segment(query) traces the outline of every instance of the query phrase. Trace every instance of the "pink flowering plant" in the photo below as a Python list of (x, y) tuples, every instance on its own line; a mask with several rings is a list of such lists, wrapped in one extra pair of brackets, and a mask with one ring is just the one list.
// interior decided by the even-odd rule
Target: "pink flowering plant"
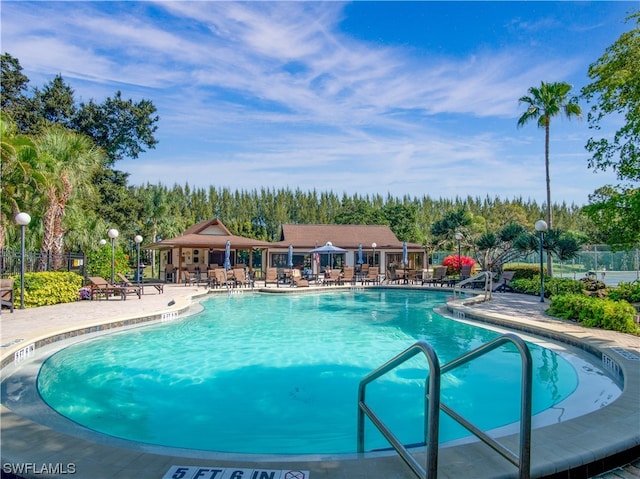
[(447, 275), (455, 275), (459, 272), (461, 267), (467, 265), (472, 265), (472, 271), (475, 267), (475, 261), (473, 258), (466, 256), (460, 256), (456, 255), (450, 255), (444, 258), (442, 262), (442, 265), (447, 267)]

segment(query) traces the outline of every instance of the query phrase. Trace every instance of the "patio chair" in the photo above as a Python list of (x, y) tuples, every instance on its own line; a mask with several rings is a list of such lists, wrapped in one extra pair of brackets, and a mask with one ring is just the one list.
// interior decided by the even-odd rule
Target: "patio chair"
[(369, 267), (367, 276), (363, 278), (363, 283), (368, 283), (379, 284), (379, 267)]
[[(155, 288), (159, 293), (163, 293), (164, 289), (164, 283), (147, 283), (141, 282), (139, 286), (141, 289), (141, 293), (144, 294), (144, 286), (150, 286)], [(138, 286), (138, 285), (131, 282), (127, 277), (120, 273), (116, 273), (116, 274), (120, 280), (121, 286), (125, 286), (130, 288), (134, 288)]]
[(89, 285), (91, 289), (91, 299), (99, 299), (103, 297), (108, 300), (111, 296), (119, 296), (121, 300), (126, 300), (126, 296), (131, 292), (137, 293), (139, 298), (141, 298), (140, 288), (131, 288), (124, 286), (112, 285), (103, 278), (99, 277), (88, 277)]
[(224, 268), (221, 268), (214, 270), (216, 279), (216, 284), (221, 287), (225, 286), (228, 288), (229, 286), (233, 286), (234, 284), (232, 279), (228, 277), (227, 272)]
[(327, 268), (325, 271), (325, 276), (323, 284), (330, 285), (338, 285), (340, 282), (342, 277), (340, 269), (333, 269)]
[(279, 283), (278, 272), (277, 268), (273, 267), (269, 267), (266, 269), (265, 282), (265, 287), (269, 284), (276, 284), (279, 288)]
[(354, 267), (345, 266), (344, 269), (343, 273), (338, 281), (342, 284), (346, 283), (350, 283), (355, 284), (355, 271)]
[(0, 308), (5, 307), (9, 308), (11, 313), (15, 312), (14, 311), (14, 288), (13, 290), (14, 279), (10, 278), (0, 279)]
[(386, 272), (386, 282), (389, 283), (399, 283), (403, 278), (404, 277), (398, 274), (396, 269), (394, 268), (388, 268)]
[(232, 279), (234, 283), (234, 286), (249, 286), (249, 282), (247, 279), (246, 273), (244, 268), (234, 268), (232, 271)]
[(497, 292), (512, 292), (514, 291), (510, 284), (514, 276), (515, 272), (513, 271), (504, 271), (500, 276), (500, 277), (497, 281), (493, 283), (492, 287), (492, 291)]
[(422, 281), (422, 285), (426, 284), (430, 285), (432, 284), (434, 285), (439, 283), (442, 287), (445, 281), (445, 279), (447, 272), (447, 266), (438, 266), (434, 268), (433, 277), (429, 278), (424, 278)]
[(199, 280), (197, 273), (193, 272), (193, 273), (187, 270), (183, 270), (181, 273), (182, 279), (182, 283), (186, 286), (192, 284), (198, 284)]
[(165, 281), (168, 282), (175, 282), (176, 277), (175, 276), (175, 266), (172, 264), (167, 264), (165, 267)]
[[(460, 268), (459, 274), (459, 278), (455, 281), (455, 283), (459, 283), (471, 277), (472, 265), (462, 265)], [(466, 284), (461, 286), (463, 287), (470, 286), (470, 282)]]
[(417, 270), (413, 269), (409, 269), (411, 270), (407, 270), (405, 278), (405, 283), (409, 283), (413, 284), (417, 283), (418, 279), (418, 274)]
[(308, 280), (303, 278), (300, 270), (298, 269), (294, 269), (291, 271), (291, 275), (292, 285), (295, 287), (309, 287), (309, 282)]
[(470, 278), (472, 269), (472, 265), (462, 265), (460, 269), (460, 281)]

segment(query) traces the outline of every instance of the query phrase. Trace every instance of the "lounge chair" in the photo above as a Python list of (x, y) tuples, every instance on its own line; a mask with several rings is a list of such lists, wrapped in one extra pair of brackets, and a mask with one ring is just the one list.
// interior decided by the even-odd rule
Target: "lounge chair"
[(175, 282), (175, 268), (173, 264), (167, 264), (165, 267), (165, 281), (168, 282)]
[(462, 265), (460, 269), (460, 281), (470, 278), (472, 269), (472, 265)]
[[(156, 282), (149, 283), (141, 282), (139, 286), (141, 289), (141, 293), (144, 294), (144, 286), (150, 286), (155, 288), (159, 293), (163, 293), (164, 289), (164, 283), (154, 283)], [(138, 285), (131, 282), (127, 277), (120, 273), (116, 273), (121, 282), (121, 286), (126, 286), (130, 288), (138, 287)]]
[(279, 288), (279, 283), (278, 272), (277, 268), (270, 267), (266, 269), (265, 283), (265, 287), (269, 284), (276, 284)]
[(499, 280), (493, 283), (492, 287), (492, 291), (497, 292), (512, 292), (514, 291), (510, 284), (514, 276), (515, 272), (513, 271), (504, 271), (500, 276)]
[(432, 284), (434, 285), (439, 283), (442, 287), (447, 280), (445, 279), (447, 271), (447, 266), (437, 266), (434, 270), (433, 277), (429, 278), (422, 279), (422, 285), (427, 284), (431, 285)]
[(325, 276), (323, 284), (330, 285), (334, 285), (332, 284), (339, 285), (342, 277), (341, 272), (339, 269), (331, 269), (327, 268), (325, 271)]
[(395, 269), (387, 269), (386, 280), (386, 282), (390, 283), (395, 282), (393, 283), (398, 283), (402, 278), (397, 273)]
[(182, 276), (182, 283), (186, 286), (191, 284), (195, 284), (197, 285), (199, 281), (198, 274), (194, 272), (191, 272), (187, 270), (184, 270), (181, 272)]
[(139, 299), (141, 298), (141, 289), (136, 286), (132, 287), (113, 285), (107, 282), (104, 278), (98, 277), (89, 277), (88, 279), (90, 283), (91, 291), (91, 299), (99, 299), (103, 297), (107, 299), (112, 296), (120, 296), (121, 299), (126, 300), (126, 296), (129, 294), (137, 294)]
[(234, 284), (233, 280), (232, 279), (228, 277), (227, 272), (224, 268), (222, 268), (214, 270), (216, 279), (216, 284), (221, 287), (225, 286), (226, 287), (233, 286)]
[[(472, 265), (462, 265), (459, 272), (459, 276), (458, 278), (454, 280), (456, 285), (457, 284), (471, 277)], [(463, 287), (470, 286), (469, 282), (466, 284), (461, 286)]]
[(363, 278), (363, 283), (368, 283), (379, 284), (379, 267), (369, 267), (367, 276)]
[(309, 287), (309, 283), (307, 279), (302, 278), (301, 270), (297, 269), (292, 269), (291, 274), (292, 285), (296, 287)]
[(345, 266), (344, 269), (343, 273), (339, 279), (339, 283), (343, 284), (346, 283), (350, 283), (355, 284), (355, 271), (354, 267)]
[(249, 286), (249, 282), (244, 268), (234, 268), (232, 271), (232, 279), (234, 283), (234, 286)]
[(14, 280), (11, 278), (4, 279), (0, 279), (0, 307), (8, 307), (11, 313), (15, 312), (14, 311), (14, 291), (13, 286)]

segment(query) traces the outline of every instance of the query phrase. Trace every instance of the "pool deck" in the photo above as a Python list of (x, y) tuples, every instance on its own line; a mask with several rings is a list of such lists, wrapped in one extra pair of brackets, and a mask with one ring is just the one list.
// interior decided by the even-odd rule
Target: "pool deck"
[[(539, 298), (502, 292), (488, 302), (472, 304), (449, 303), (447, 307), (456, 316), (488, 323), (569, 343), (596, 355), (604, 364), (624, 377), (624, 389), (619, 398), (609, 405), (586, 415), (557, 424), (534, 429), (532, 433), (531, 477), (588, 478), (618, 466), (621, 462), (636, 462), (640, 456), (640, 337), (596, 329), (583, 328), (574, 323), (552, 319), (543, 313), (549, 303), (540, 303)], [(91, 479), (114, 478), (161, 479), (173, 465), (249, 469), (309, 471), (310, 479), (402, 479), (415, 477), (396, 454), (376, 454), (336, 456), (256, 458), (208, 453), (148, 450), (123, 447), (123, 441), (95, 441), (49, 428), (9, 409), (4, 403), (0, 408), (2, 434), (1, 438), (3, 471), (7, 472), (11, 465), (32, 465), (30, 472), (20, 473), (21, 477), (36, 478), (68, 476)], [(103, 329), (135, 324), (140, 320), (159, 320), (165, 315), (186, 312), (198, 297), (207, 294), (204, 289), (193, 286), (167, 285), (163, 294), (146, 290), (141, 299), (89, 301), (14, 311), (3, 310), (0, 316), (1, 340), (0, 357), (4, 373), (12, 373), (14, 358), (31, 354), (29, 345), (43, 346), (57, 340)], [(517, 469), (479, 442), (439, 449), (438, 478), (472, 479), (517, 477)], [(45, 465), (64, 467), (73, 464), (74, 474), (33, 473)], [(499, 438), (502, 443), (517, 452), (517, 434)], [(417, 451), (416, 458), (424, 465), (423, 453)], [(247, 471), (241, 479), (252, 478)], [(211, 472), (200, 477), (213, 477)], [(292, 474), (286, 477), (296, 478), (301, 476)]]

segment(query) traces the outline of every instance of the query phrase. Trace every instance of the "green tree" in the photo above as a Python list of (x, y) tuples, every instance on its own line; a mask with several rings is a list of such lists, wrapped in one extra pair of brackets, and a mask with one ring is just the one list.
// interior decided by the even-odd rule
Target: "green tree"
[(1, 111), (0, 116), (0, 241), (0, 249), (5, 247), (6, 231), (6, 226), (19, 211), (29, 211), (35, 216), (34, 206), (35, 198), (44, 178), (37, 167), (37, 152), (34, 144), (30, 138), (17, 132), (15, 124)]
[(103, 159), (103, 153), (94, 144), (90, 138), (65, 129), (58, 126), (51, 126), (35, 139), (36, 148), (38, 152), (38, 167), (45, 175), (43, 200), (44, 204), (43, 211), (43, 234), (41, 250), (43, 254), (43, 261), (47, 261), (45, 256), (48, 252), (54, 255), (54, 269), (57, 265), (55, 261), (63, 251), (65, 226), (64, 221), (65, 214), (68, 203), (74, 199), (74, 195), (78, 195), (92, 187), (91, 178)]
[(113, 98), (109, 97), (102, 104), (98, 104), (91, 100), (87, 103), (81, 103), (78, 108), (78, 112), (72, 123), (74, 129), (93, 138), (97, 145), (105, 150), (107, 154), (108, 166), (112, 166), (115, 162), (124, 158), (136, 159), (147, 148), (154, 148), (157, 142), (154, 136), (159, 118), (156, 114), (156, 108), (150, 100), (142, 100), (136, 103), (131, 100), (124, 100), (119, 90)]
[(1, 69), (0, 74), (0, 107), (4, 113), (8, 113), (20, 106), (28, 89), (29, 78), (22, 73), (22, 68), (18, 59), (13, 57), (9, 53), (4, 53), (0, 58), (0, 65)]
[(37, 115), (32, 100), (28, 95), (29, 80), (27, 76), (22, 73), (22, 68), (18, 59), (5, 52), (0, 58), (1, 69), (0, 76), (0, 106), (2, 110), (16, 125), (18, 132), (23, 133), (30, 131), (29, 125), (37, 121)]
[(597, 226), (599, 231), (603, 233), (604, 240), (615, 250), (620, 249), (628, 250), (638, 245), (640, 241), (640, 188), (625, 188), (608, 185), (600, 188), (590, 195), (590, 204), (584, 207), (583, 210)]
[[(431, 227), (431, 233), (437, 242), (435, 246), (439, 246), (453, 240), (455, 234), (459, 231), (464, 234), (466, 232), (466, 228), (472, 224), (473, 220), (472, 215), (463, 208), (447, 213), (444, 217), (439, 220), (434, 222)], [(465, 238), (469, 235), (465, 234)]]
[(66, 84), (61, 75), (57, 75), (51, 82), (44, 86), (42, 90), (36, 88), (34, 91), (33, 105), (40, 119), (39, 125), (33, 125), (30, 132), (35, 133), (39, 132), (44, 125), (55, 124), (68, 128), (71, 124), (75, 116), (77, 111), (74, 98), (74, 91), (70, 85)]
[(636, 27), (622, 34), (588, 70), (588, 76), (593, 81), (582, 89), (582, 93), (591, 105), (588, 115), (589, 128), (599, 132), (601, 128), (601, 122), (607, 117), (624, 117), (624, 121), (612, 139), (604, 138), (590, 138), (585, 148), (594, 155), (589, 161), (589, 167), (598, 170), (606, 170), (612, 167), (619, 179), (636, 181), (640, 181), (640, 10), (628, 17), (627, 21), (635, 21)]
[[(545, 129), (545, 165), (547, 221), (548, 227), (552, 229), (552, 211), (550, 177), (549, 145), (550, 139), (550, 126), (552, 118), (562, 113), (568, 118), (575, 116), (579, 118), (583, 115), (580, 106), (575, 98), (568, 98), (572, 87), (567, 82), (559, 82), (549, 83), (541, 82), (540, 88), (532, 87), (528, 90), (529, 96), (520, 97), (519, 102), (527, 105), (527, 109), (520, 117), (517, 124), (521, 127), (533, 120), (537, 120), (538, 127)], [(552, 276), (551, 260), (548, 256), (547, 262), (548, 274)]]
[(474, 244), (476, 261), (481, 265), (483, 270), (497, 272), (501, 271), (504, 264), (515, 260), (524, 254), (523, 244), (527, 244), (527, 234), (525, 229), (521, 224), (512, 223), (505, 226), (496, 233), (492, 232), (488, 232), (480, 236)]
[(612, 138), (590, 138), (586, 146), (587, 150), (593, 154), (589, 161), (589, 168), (603, 171), (611, 168), (616, 172), (618, 179), (630, 183), (613, 186), (609, 185), (603, 186), (590, 195), (590, 204), (584, 208), (584, 212), (603, 233), (605, 242), (613, 248), (630, 249), (640, 243), (640, 189), (636, 185), (640, 178), (640, 10), (628, 16), (627, 21), (635, 22), (635, 27), (621, 35), (589, 69), (588, 74), (592, 82), (583, 88), (582, 92), (588, 102), (592, 103), (588, 116), (589, 127), (597, 132), (601, 131), (601, 124), (606, 118), (621, 119), (621, 126)]

